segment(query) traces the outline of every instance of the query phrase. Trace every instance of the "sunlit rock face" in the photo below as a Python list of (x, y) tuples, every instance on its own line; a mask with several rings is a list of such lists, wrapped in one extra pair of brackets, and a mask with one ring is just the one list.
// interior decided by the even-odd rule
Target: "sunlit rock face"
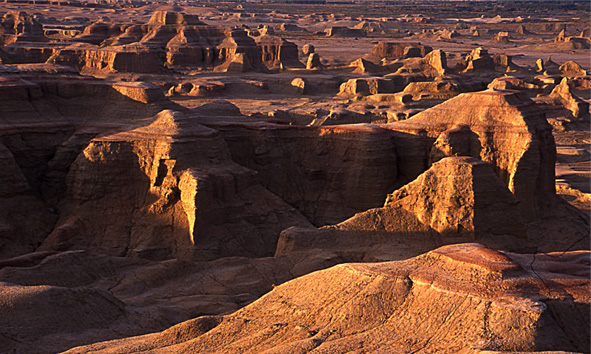
[(589, 265), (582, 260), (588, 259), (590, 252), (584, 251), (538, 256), (535, 274), (531, 266), (533, 256), (498, 252), (478, 244), (462, 244), (442, 247), (422, 255), (404, 261), (367, 264), (344, 264), (307, 275), (279, 286), (257, 301), (230, 315), (198, 318), (178, 325), (160, 333), (108, 342), (72, 349), (69, 353), (91, 350), (98, 353), (135, 352), (146, 351), (176, 353), (218, 351), (237, 353), (265, 352), (272, 353), (295, 352), (334, 352), (357, 351), (376, 352), (396, 350), (405, 351), (422, 350), (446, 353), (500, 351), (589, 351), (589, 333), (576, 329), (589, 327)]
[(554, 193), (554, 167), (556, 156), (554, 140), (551, 127), (546, 120), (543, 111), (523, 93), (512, 91), (500, 91), (489, 90), (481, 92), (462, 94), (415, 116), (408, 120), (390, 124), (393, 130), (417, 133), (423, 131), (429, 136), (437, 139), (433, 148), (435, 154), (445, 155), (446, 150), (453, 153), (454, 147), (449, 145), (451, 141), (447, 137), (454, 127), (465, 126), (467, 130), (463, 142), (465, 148), (455, 147), (465, 152), (458, 154), (475, 157), (493, 164), (496, 173), (518, 199), (521, 213), (526, 221), (536, 218), (539, 214), (538, 200)]
[(166, 258), (209, 259), (232, 255), (263, 256), (273, 254), (278, 232), (287, 227), (300, 224), (307, 225), (307, 221), (292, 208), (257, 183), (254, 177), (255, 172), (232, 162), (224, 141), (216, 131), (201, 125), (179, 112), (167, 110), (158, 114), (150, 124), (131, 130), (95, 138), (73, 163), (68, 176), (68, 195), (64, 210), (56, 228), (44, 243), (44, 247), (63, 250), (80, 247), (98, 250), (102, 253), (160, 259)]

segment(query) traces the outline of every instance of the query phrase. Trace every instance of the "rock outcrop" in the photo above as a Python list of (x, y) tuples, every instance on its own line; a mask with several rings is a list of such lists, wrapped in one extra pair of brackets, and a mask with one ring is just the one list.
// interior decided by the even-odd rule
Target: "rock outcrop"
[(396, 71), (396, 74), (408, 74), (419, 73), (427, 77), (436, 77), (441, 76), (447, 73), (447, 64), (446, 53), (441, 50), (432, 50), (423, 58), (410, 57), (401, 62), (402, 66)]
[(25, 12), (17, 11), (8, 11), (0, 20), (0, 45), (5, 46), (17, 42), (48, 42), (49, 40), (44, 34), (43, 25), (32, 16)]
[(435, 139), (447, 130), (458, 125), (467, 125), (481, 148), (472, 150), (471, 156), (493, 163), (497, 174), (520, 201), (520, 207), (526, 221), (537, 217), (539, 208), (536, 201), (554, 193), (554, 177), (555, 147), (550, 125), (546, 121), (543, 111), (534, 104), (525, 94), (516, 92), (487, 90), (482, 92), (462, 94), (439, 105), (418, 114), (408, 120), (391, 124), (393, 129), (407, 131), (424, 131)]
[[(182, 323), (165, 331), (144, 336), (94, 344), (74, 349), (66, 353), (89, 352), (105, 354), (123, 352), (228, 352), (239, 353), (256, 352), (279, 353), (285, 352), (408, 351), (423, 351), (447, 353), (470, 352), (589, 351), (589, 333), (578, 329), (589, 327), (589, 252), (574, 252), (532, 256), (497, 252), (475, 243), (442, 247), (420, 256), (405, 261), (370, 264), (345, 264), (308, 275), (279, 286), (256, 302), (230, 315), (202, 317)], [(413, 333), (413, 340), (409, 342), (409, 333)]]
[(319, 54), (314, 52), (309, 54), (306, 64), (306, 69), (310, 70), (313, 69), (318, 69), (322, 68), (322, 65)]
[[(273, 254), (279, 232), (290, 225), (308, 224), (306, 220), (291, 207), (256, 183), (253, 172), (232, 162), (223, 140), (217, 132), (196, 123), (179, 112), (163, 111), (149, 125), (132, 130), (95, 138), (70, 167), (67, 197), (62, 204), (60, 218), (55, 229), (44, 242), (42, 249), (64, 250), (84, 248), (119, 256), (135, 256), (152, 259), (176, 258), (206, 260), (227, 256), (263, 256)], [(96, 218), (95, 210), (102, 210), (101, 218)]]
[(482, 48), (475, 48), (470, 54), (466, 56), (463, 66), (464, 67), (463, 71), (468, 72), (475, 71), (490, 70), (494, 70), (494, 61), (492, 57), (488, 53), (488, 51)]
[[(135, 120), (148, 117), (172, 102), (165, 102), (161, 90), (154, 85), (135, 83), (116, 83), (80, 77), (72, 73), (72, 69), (45, 65), (25, 65), (19, 66), (3, 65), (0, 82), (2, 101), (0, 112), (0, 158), (5, 165), (2, 174), (4, 182), (0, 192), (2, 215), (0, 223), (2, 245), (0, 253), (2, 258), (10, 257), (34, 251), (54, 226), (56, 219), (56, 206), (65, 191), (65, 177), (71, 163), (92, 137), (107, 129), (127, 124)], [(160, 109), (154, 107), (162, 102)]]
[(203, 68), (216, 68), (216, 71), (265, 71), (264, 64), (269, 67), (281, 65), (296, 67), (303, 67), (298, 60), (298, 50), (296, 45), (279, 37), (266, 34), (253, 38), (249, 37), (246, 31), (240, 28), (227, 28), (208, 25), (199, 20), (198, 16), (166, 11), (156, 11), (145, 25), (110, 25), (100, 22), (87, 27), (81, 35), (72, 40), (87, 43), (93, 46), (82, 46), (78, 44), (55, 49), (49, 62), (73, 66), (80, 70), (86, 67), (87, 71), (158, 73), (170, 68), (180, 69)]
[(302, 68), (303, 64), (298, 59), (298, 48), (296, 44), (288, 41), (280, 37), (268, 35), (263, 35), (255, 38), (256, 45), (261, 49), (262, 61), (267, 67), (277, 67), (282, 66), (286, 68)]
[(403, 87), (399, 85), (397, 81), (388, 78), (378, 77), (364, 77), (360, 78), (350, 79), (339, 86), (339, 94), (346, 95), (371, 95), (385, 93), (394, 93), (403, 89)]
[(585, 76), (587, 75), (587, 71), (582, 68), (579, 64), (573, 61), (568, 61), (561, 65), (558, 69), (563, 76), (572, 77), (581, 76)]
[(570, 111), (575, 118), (589, 117), (589, 104), (573, 94), (572, 90), (569, 84), (569, 80), (567, 78), (563, 78), (559, 85), (556, 86), (548, 96), (548, 98), (563, 106)]
[[(315, 230), (292, 228), (284, 231), (280, 237), (276, 255), (304, 253), (317, 249), (346, 254), (349, 260), (369, 260), (400, 259), (425, 252), (443, 244), (477, 241), (498, 249), (513, 250), (523, 249), (527, 240), (525, 225), (519, 213), (518, 201), (493, 171), (491, 164), (469, 157), (447, 157), (436, 163), (413, 181), (389, 195), (383, 207), (368, 210), (334, 226), (328, 226)], [(469, 151), (470, 142), (464, 139), (465, 151), (447, 151), (456, 154)], [(448, 140), (460, 141), (462, 137), (454, 137)], [(445, 148), (443, 143), (438, 143), (439, 148)]]
[(323, 225), (336, 223), (352, 216), (358, 212), (382, 205), (387, 194), (393, 190), (397, 179), (397, 158), (389, 131), (372, 126), (352, 126), (344, 125), (320, 127), (289, 127), (267, 123), (247, 122), (242, 116), (201, 119), (200, 123), (220, 131), (229, 148), (233, 160), (242, 165), (258, 172), (258, 179), (265, 187), (302, 213), (315, 225)]
[(371, 53), (368, 58), (369, 60), (380, 61), (383, 59), (389, 60), (400, 59), (407, 57), (411, 57), (406, 55), (408, 52), (408, 48), (417, 48), (419, 56), (423, 57), (429, 53), (433, 49), (431, 47), (423, 45), (419, 43), (406, 43), (384, 42), (378, 42), (372, 49)]

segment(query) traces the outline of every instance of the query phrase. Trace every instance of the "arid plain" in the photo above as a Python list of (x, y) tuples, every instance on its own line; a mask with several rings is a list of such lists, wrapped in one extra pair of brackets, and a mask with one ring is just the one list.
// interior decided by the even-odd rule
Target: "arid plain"
[(295, 2), (7, 1), (0, 4), (0, 353), (590, 353), (590, 282), (591, 140), (589, 106), (591, 101), (590, 4), (573, 1), (421, 1)]

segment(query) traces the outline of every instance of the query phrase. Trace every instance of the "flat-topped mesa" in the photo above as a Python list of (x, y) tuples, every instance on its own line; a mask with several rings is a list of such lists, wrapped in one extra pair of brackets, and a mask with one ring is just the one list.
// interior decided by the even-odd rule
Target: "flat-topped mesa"
[(408, 132), (414, 134), (424, 134), (437, 139), (449, 129), (462, 125), (466, 126), (471, 148), (469, 155), (492, 163), (497, 174), (520, 201), (520, 209), (525, 221), (530, 221), (538, 216), (538, 201), (555, 194), (554, 171), (556, 153), (552, 129), (546, 120), (544, 112), (524, 93), (513, 91), (503, 91), (488, 90), (479, 92), (462, 94), (443, 103), (420, 113), (405, 121), (392, 123), (386, 126), (394, 130)]
[[(372, 49), (370, 54), (366, 56), (366, 59), (377, 62), (383, 59), (387, 60), (391, 60), (404, 58), (418, 56), (423, 57), (433, 50), (430, 46), (421, 45), (420, 43), (406, 43), (384, 42), (378, 42)], [(409, 48), (416, 48), (413, 50), (409, 50)]]
[(200, 18), (196, 15), (188, 14), (184, 14), (176, 12), (168, 11), (156, 11), (151, 17), (147, 25), (152, 25), (156, 26), (161, 25), (187, 25), (191, 26), (204, 25), (206, 24), (198, 19)]
[[(273, 254), (278, 235), (281, 230), (292, 225), (309, 225), (303, 216), (257, 183), (255, 179), (255, 172), (232, 162), (225, 143), (217, 131), (201, 125), (179, 112), (166, 110), (159, 113), (150, 124), (135, 129), (94, 138), (71, 165), (67, 181), (67, 195), (56, 226), (41, 248), (62, 250), (83, 248), (113, 255), (158, 259), (175, 258), (208, 260), (226, 256), (265, 256)], [(96, 217), (97, 210), (101, 210), (101, 218)]]
[(294, 43), (277, 36), (267, 35), (262, 35), (255, 38), (256, 45), (261, 49), (262, 61), (266, 66), (272, 68), (272, 67), (301, 68), (305, 66), (298, 60), (298, 46)]
[(6, 45), (17, 42), (48, 42), (49, 40), (45, 35), (43, 29), (43, 25), (32, 16), (25, 12), (17, 11), (8, 11), (0, 20), (0, 45)]
[(495, 69), (495, 65), (494, 60), (489, 54), (487, 50), (480, 47), (474, 49), (471, 53), (467, 55), (463, 63), (458, 63), (458, 67), (455, 68), (459, 71), (465, 72), (482, 71), (491, 71)]
[(370, 353), (393, 352), (479, 353), (532, 352), (589, 352), (589, 332), (580, 328), (589, 328), (589, 252), (569, 252), (562, 254), (527, 256), (511, 253), (502, 253), (473, 243), (445, 246), (411, 259), (392, 262), (342, 264), (303, 276), (278, 286), (258, 300), (231, 314), (223, 316), (205, 316), (181, 323), (163, 332), (93, 344), (73, 349), (65, 353), (93, 352), (98, 354), (154, 352), (158, 353), (173, 352), (292, 353), (317, 352), (330, 353), (363, 352)]

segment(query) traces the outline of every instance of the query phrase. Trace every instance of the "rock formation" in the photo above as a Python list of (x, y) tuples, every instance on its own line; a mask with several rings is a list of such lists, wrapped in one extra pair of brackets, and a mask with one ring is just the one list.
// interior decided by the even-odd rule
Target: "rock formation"
[(305, 44), (302, 48), (302, 54), (305, 56), (307, 56), (315, 52), (315, 48), (314, 45), (310, 44)]
[[(0, 4), (0, 178), (0, 352), (49, 354), (58, 352), (255, 353), (428, 352), (432, 353), (589, 352), (590, 197), (588, 92), (591, 85), (587, 54), (591, 42), (580, 2), (534, 11), (527, 18), (513, 15), (531, 7), (529, 3), (463, 2), (446, 9), (416, 1), (406, 5), (321, 3), (325, 0), (298, 0), (289, 4), (269, 2), (150, 3), (144, 0), (42, 1), (8, 0)], [(424, 15), (397, 14), (405, 8)], [(330, 7), (335, 13), (312, 13)]]
[(319, 54), (314, 52), (309, 54), (306, 65), (306, 69), (318, 69), (322, 67), (322, 63), (321, 63)]
[[(389, 195), (383, 207), (368, 210), (334, 226), (327, 226), (317, 229), (290, 228), (281, 234), (276, 255), (307, 253), (315, 249), (321, 249), (339, 254), (349, 260), (365, 260), (404, 259), (403, 254), (418, 255), (442, 244), (477, 241), (496, 248), (518, 250), (526, 246), (527, 237), (524, 223), (519, 214), (518, 201), (494, 173), (490, 164), (471, 157), (447, 157), (436, 163), (413, 181)], [(469, 153), (471, 146), (469, 132), (463, 131), (464, 137), (457, 137), (451, 132), (448, 139), (440, 139), (436, 146), (440, 150), (431, 152), (434, 158), (443, 150), (454, 155)], [(448, 145), (450, 141), (464, 145), (452, 151)], [(453, 186), (444, 190), (442, 185)]]
[(269, 67), (278, 66), (301, 68), (303, 65), (298, 59), (298, 46), (291, 42), (285, 40), (280, 37), (267, 35), (263, 35), (255, 38), (256, 45), (261, 49), (263, 63)]
[(516, 33), (523, 35), (533, 34), (523, 25), (521, 25), (517, 28)]
[(393, 93), (400, 90), (403, 87), (397, 87), (397, 82), (389, 78), (375, 77), (362, 77), (364, 78), (351, 79), (340, 85), (339, 94), (352, 95), (371, 95), (383, 93)]
[(344, 26), (334, 26), (332, 27), (326, 28), (324, 32), (325, 32), (327, 37), (356, 37), (361, 36), (365, 33), (362, 30), (349, 28)]
[[(536, 200), (554, 192), (554, 176), (555, 148), (550, 125), (546, 122), (544, 114), (525, 94), (507, 91), (495, 91), (490, 90), (474, 93), (468, 93), (460, 95), (421, 113), (406, 121), (392, 124), (395, 130), (413, 131), (426, 130), (427, 134), (435, 138), (454, 126), (465, 125), (474, 133), (474, 138), (478, 140), (479, 149), (473, 149), (471, 155), (494, 164), (498, 175), (520, 201), (520, 205), (525, 220), (532, 220), (537, 214)], [(454, 115), (446, 114), (450, 111), (455, 111)], [(526, 167), (529, 162), (530, 167)]]
[(487, 86), (489, 89), (504, 90), (536, 90), (541, 88), (540, 86), (532, 83), (529, 83), (517, 77), (511, 76), (506, 76), (502, 77), (496, 78)]
[(482, 70), (494, 70), (494, 62), (492, 58), (488, 53), (488, 51), (482, 48), (475, 48), (470, 54), (466, 56), (463, 66), (465, 72), (468, 72)]
[[(74, 248), (87, 248), (118, 256), (138, 256), (151, 259), (177, 258), (207, 260), (231, 255), (262, 256), (273, 254), (278, 233), (286, 227), (308, 222), (294, 210), (255, 182), (254, 172), (232, 163), (223, 141), (217, 132), (186, 119), (181, 112), (163, 111), (157, 115), (153, 123), (133, 130), (95, 138), (70, 167), (67, 198), (63, 203), (63, 211), (55, 229), (44, 243), (43, 248), (62, 250)], [(95, 218), (94, 210), (104, 210), (100, 219)], [(191, 147), (200, 146), (198, 154)]]
[[(140, 352), (194, 352), (217, 351), (241, 353), (254, 352), (342, 352), (354, 350), (372, 352), (399, 350), (404, 351), (429, 351), (445, 353), (470, 352), (589, 351), (589, 333), (578, 329), (589, 327), (589, 281), (588, 252), (542, 255), (535, 257), (494, 251), (477, 244), (466, 244), (442, 247), (426, 254), (405, 261), (370, 264), (345, 264), (308, 275), (280, 286), (254, 303), (230, 315), (202, 317), (183, 323), (162, 332), (139, 337), (95, 344), (73, 349), (67, 353), (91, 351), (95, 353)], [(409, 342), (409, 333), (413, 333), (413, 340)]]
[(0, 20), (0, 45), (5, 46), (17, 42), (47, 42), (49, 39), (45, 37), (42, 24), (30, 15), (24, 12), (16, 11), (8, 11)]
[(434, 50), (429, 52), (426, 56), (422, 58), (412, 57), (401, 61), (399, 67), (396, 72), (396, 74), (406, 74), (419, 73), (427, 77), (437, 77), (446, 74), (447, 64), (446, 53), (441, 50)]
[(578, 76), (585, 76), (587, 75), (587, 71), (582, 68), (579, 64), (573, 61), (569, 61), (561, 65), (558, 69), (563, 76), (573, 77)]
[(352, 62), (349, 66), (353, 68), (354, 68), (353, 73), (361, 73), (359, 74), (368, 73), (376, 73), (383, 72), (384, 68), (369, 61), (362, 58), (360, 58)]
[[(168, 11), (156, 11), (147, 23), (142, 25), (133, 25), (125, 24), (117, 25), (98, 22), (86, 27), (83, 33), (71, 40), (77, 44), (60, 44), (48, 53), (38, 53), (36, 61), (41, 62), (49, 59), (50, 63), (72, 66), (80, 70), (114, 73), (120, 72), (157, 73), (162, 72), (169, 68), (183, 69), (213, 67), (219, 66), (218, 71), (237, 71), (264, 70), (263, 63), (270, 67), (282, 64), (294, 67), (303, 66), (298, 60), (298, 51), (296, 45), (281, 38), (266, 34), (253, 39), (242, 29), (234, 29), (208, 25), (199, 20), (198, 16)], [(23, 62), (15, 51), (13, 62)]]
[(298, 210), (316, 225), (325, 225), (339, 222), (361, 211), (382, 205), (387, 193), (391, 192), (397, 178), (397, 159), (389, 131), (371, 126), (350, 126), (344, 125), (321, 127), (303, 127), (278, 125), (267, 123), (245, 122), (243, 116), (227, 117), (219, 117), (212, 114), (209, 119), (205, 114), (199, 123), (220, 131), (227, 144), (233, 160), (242, 165), (258, 172), (258, 179), (262, 185)]
[(574, 95), (571, 89), (567, 78), (563, 78), (559, 85), (554, 88), (548, 97), (553, 100), (557, 103), (563, 106), (571, 112), (574, 117), (578, 118), (585, 117), (589, 115), (589, 104), (578, 97)]
[(423, 57), (429, 53), (433, 49), (431, 47), (423, 45), (419, 43), (405, 43), (383, 42), (378, 42), (372, 49), (371, 53), (367, 59), (377, 61), (384, 59), (388, 60), (392, 60), (401, 58), (406, 57), (410, 57), (405, 55), (409, 47), (418, 48), (420, 56)]
[(491, 42), (495, 42), (499, 44), (508, 44), (512, 43), (508, 32), (498, 32), (492, 37)]

